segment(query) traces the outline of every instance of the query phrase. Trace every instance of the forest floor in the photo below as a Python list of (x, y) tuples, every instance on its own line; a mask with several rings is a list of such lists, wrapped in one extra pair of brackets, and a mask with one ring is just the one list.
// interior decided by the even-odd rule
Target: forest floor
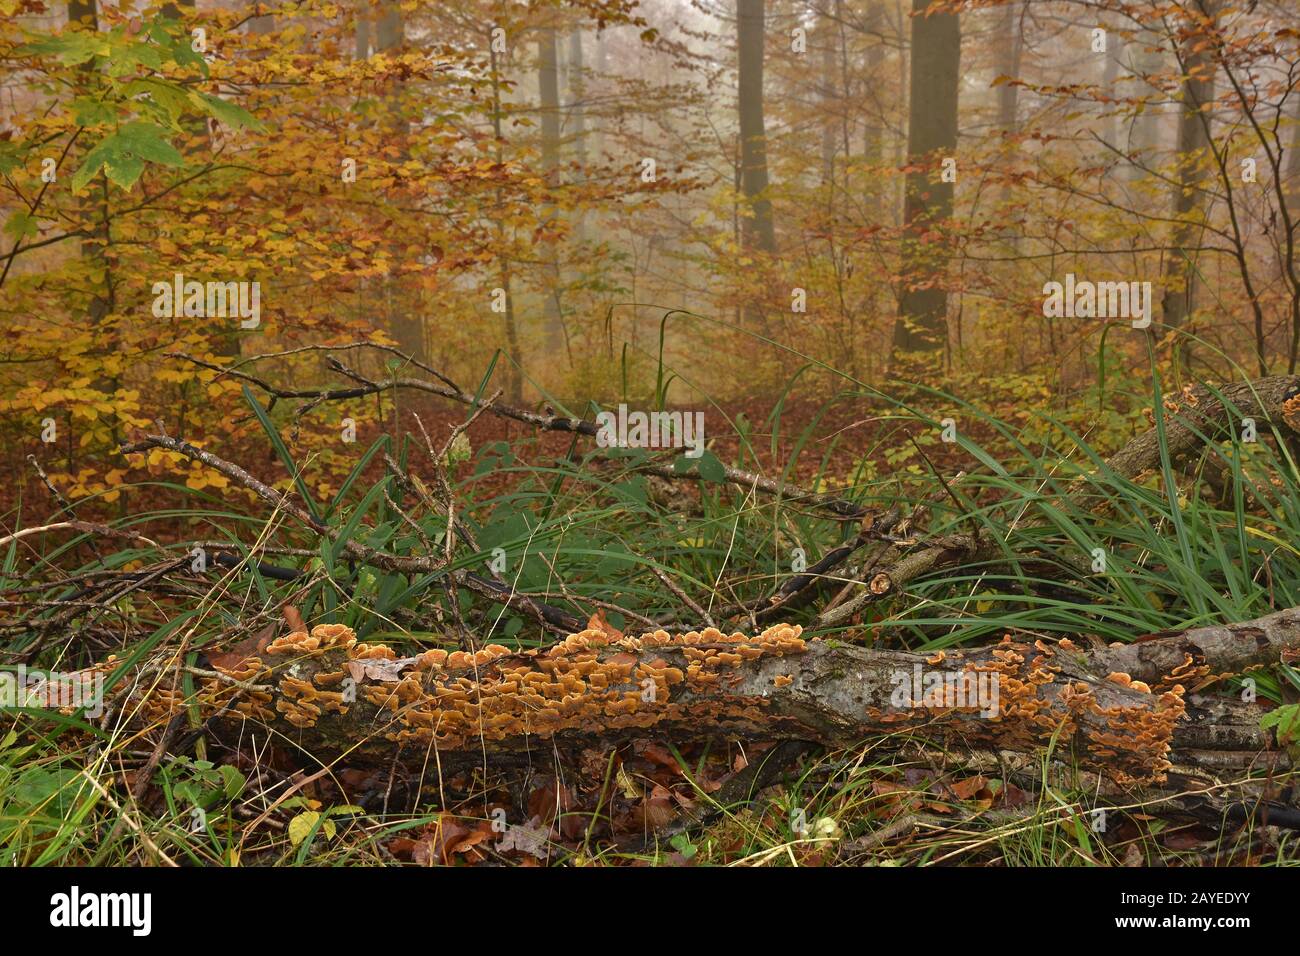
[[(25, 571), (11, 545), (4, 585), (17, 599), (5, 623), (16, 649), (32, 634), (50, 662), (86, 666), (109, 658), (177, 683), (138, 698), (149, 719), (98, 737), (75, 721), (19, 721), (0, 740), (0, 841), (23, 862), (196, 864), (831, 865), (1196, 865), (1281, 863), (1297, 859), (1287, 828), (1253, 816), (1228, 825), (1169, 789), (1117, 791), (1069, 759), (987, 752), (890, 734), (848, 748), (747, 738), (676, 739), (651, 732), (615, 744), (539, 749), (522, 761), (479, 759), (448, 766), (435, 750), (414, 761), (403, 747), (377, 761), (365, 739), (341, 753), (316, 752), (291, 728), (275, 725), (269, 749), (253, 725), (213, 725), (199, 704), (174, 712), (175, 692), (195, 689), (273, 638), (325, 623), (403, 656), (458, 647), (455, 631), (532, 648), (556, 638), (535, 626), (525, 606), (496, 604), (479, 584), (449, 608), (439, 586), (410, 590), (414, 574), (365, 559), (369, 542), (382, 542), (386, 560), (433, 560), (430, 543), (446, 526), (445, 508), (403, 513), (392, 495), (396, 464), (377, 457), (361, 469), (342, 507), (331, 508), (324, 538), (286, 519), (283, 500), (263, 526), (257, 499), (227, 494), (221, 507), (192, 505), (185, 517), (202, 527), (280, 547), (271, 563), (297, 565), (296, 578), (189, 572), (172, 511), (125, 516), (113, 525), (165, 543), (105, 555), (91, 526), (69, 548), (33, 535), (23, 547), (50, 549)], [(914, 459), (906, 482), (889, 470), (902, 441), (878, 410), (790, 400), (770, 427), (772, 405), (757, 400), (705, 410), (710, 451), (723, 462), (860, 501), (865, 514), (881, 515), (892, 501), (918, 525), (899, 535), (763, 498), (738, 481), (665, 482), (672, 494), (637, 498), (606, 464), (591, 484), (581, 461), (565, 461), (575, 437), (484, 414), (469, 424), (470, 458), (449, 470), (459, 509), (474, 516), (478, 551), (459, 566), (478, 569), (495, 546), (534, 570), (520, 589), (620, 640), (650, 630), (641, 621), (661, 621), (676, 633), (703, 626), (700, 618), (788, 586), (791, 543), (807, 549), (809, 563), (858, 536), (845, 564), (776, 618), (869, 650), (933, 652), (995, 643), (1005, 634), (1071, 638), (1088, 647), (1219, 620), (1242, 621), (1300, 603), (1300, 569), (1288, 551), (1269, 546), (1299, 484), (1292, 468), (1266, 457), (1261, 480), (1234, 465), (1257, 516), (1199, 498), (1172, 499), (1101, 467), (1090, 481), (1118, 515), (1042, 494), (1072, 453), (1049, 449), (1010, 472), (953, 487), (975, 447), (933, 442)], [(891, 571), (927, 552), (962, 559), (961, 538), (978, 512), (988, 535), (1006, 544), (1012, 564), (939, 563), (833, 626), (816, 626), (821, 604), (838, 590), (862, 594), (852, 553), (873, 540)], [(465, 410), (434, 400), (402, 402), (437, 444), (466, 420)], [(1121, 576), (1078, 575), (1077, 539), (1085, 526), (1126, 568)], [(1259, 678), (1261, 695), (1285, 706), (1295, 674), (1286, 664)], [(208, 447), (274, 479), (276, 453)], [(968, 418), (967, 443), (998, 440), (1003, 423)], [(60, 603), (72, 573), (89, 576), (75, 608)], [(1289, 770), (1272, 782), (1247, 781), (1258, 801), (1285, 788)], [(745, 612), (728, 611), (720, 627), (756, 634)], [(492, 466), (498, 443), (516, 457), (510, 468)], [(407, 414), (388, 428), (420, 435)], [(1255, 549), (1233, 529), (1257, 529)], [(866, 458), (881, 476), (863, 477)]]

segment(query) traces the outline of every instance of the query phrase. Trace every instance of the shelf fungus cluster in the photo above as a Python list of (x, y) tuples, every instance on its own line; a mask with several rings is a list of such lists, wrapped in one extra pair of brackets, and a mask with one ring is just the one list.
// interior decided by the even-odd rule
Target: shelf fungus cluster
[[(1110, 650), (1085, 652), (1069, 641), (1023, 643), (1007, 638), (993, 646), (920, 655), (803, 638), (798, 627), (781, 624), (753, 636), (708, 629), (682, 634), (656, 632), (633, 637), (596, 625), (547, 648), (519, 651), (492, 643), (471, 651), (429, 650), (405, 657), (386, 644), (360, 642), (347, 626), (321, 625), (212, 655), (197, 686), (198, 710), (217, 727), (255, 722), (309, 750), (347, 752), (355, 758), (393, 759), (394, 746), (423, 758), (436, 749), (442, 760), (522, 753), (547, 744), (599, 746), (638, 736), (796, 738), (845, 747), (884, 737), (918, 737), (939, 747), (1056, 754), (1122, 783), (1162, 780), (1181, 740), (1191, 741), (1199, 716), (1183, 689), (1206, 680), (1206, 662), (1163, 650), (1158, 659), (1169, 663), (1158, 676), (1142, 670), (1143, 680), (1104, 663)], [(134, 713), (152, 722), (166, 719), (192, 704), (154, 668), (152, 680), (135, 683)], [(1246, 715), (1242, 746), (1257, 747), (1258, 717)]]
[[(597, 737), (630, 730), (701, 721), (723, 733), (728, 729), (752, 732), (770, 724), (763, 694), (730, 694), (745, 663), (803, 654), (807, 647), (796, 626), (775, 625), (754, 638), (712, 630), (671, 635), (661, 631), (637, 637), (621, 637), (600, 629), (588, 629), (546, 649), (521, 652), (490, 643), (474, 652), (430, 650), (413, 657), (400, 657), (388, 645), (359, 643), (350, 629), (332, 624), (282, 636), (238, 662), (212, 666), (230, 679), (209, 678), (202, 683), (200, 697), (205, 712), (224, 712), (268, 723), (278, 720), (302, 731), (330, 729), (334, 737), (344, 728), (357, 739), (374, 736), (394, 742), (423, 741), (445, 750), (470, 749), (488, 743), (550, 737), (560, 733)], [(789, 675), (775, 675), (773, 686), (789, 683)]]
[[(1190, 664), (1152, 686), (1125, 673), (1093, 669), (1086, 654), (1067, 640), (1057, 644), (1004, 641), (992, 647), (918, 655), (802, 638), (797, 626), (781, 624), (753, 636), (708, 630), (672, 635), (661, 631), (633, 637), (595, 626), (547, 648), (519, 652), (493, 643), (472, 651), (429, 650), (405, 658), (385, 644), (363, 644), (346, 626), (322, 625), (278, 637), (247, 652), (227, 652), (209, 660), (213, 673), (197, 687), (201, 713), (222, 723), (256, 721), (305, 747), (392, 756), (393, 745), (414, 744), (417, 755), (435, 749), (447, 757), (528, 751), (546, 742), (591, 746), (644, 735), (797, 738), (844, 746), (899, 733), (919, 735), (939, 746), (1067, 754), (1121, 782), (1159, 780), (1170, 766), (1171, 750), (1187, 706), (1181, 677), (1196, 679), (1201, 673)], [(156, 718), (185, 706), (181, 695), (154, 687), (142, 710)], [(907, 692), (899, 706), (899, 673), (924, 692)]]
[[(1175, 727), (1185, 712), (1184, 687), (1177, 683), (1156, 694), (1147, 684), (1124, 673), (1111, 673), (1098, 680), (1073, 674), (1073, 646), (1068, 640), (1055, 647), (1038, 640), (1032, 645), (1014, 644), (1009, 637), (988, 652), (990, 663), (999, 673), (1003, 724), (1014, 733), (1023, 732), (1037, 738), (1040, 745), (1052, 740), (1071, 741), (1095, 764), (1110, 765), (1111, 775), (1123, 783), (1162, 778), (1171, 765), (1169, 758)], [(1008, 749), (1030, 749), (1013, 738)]]

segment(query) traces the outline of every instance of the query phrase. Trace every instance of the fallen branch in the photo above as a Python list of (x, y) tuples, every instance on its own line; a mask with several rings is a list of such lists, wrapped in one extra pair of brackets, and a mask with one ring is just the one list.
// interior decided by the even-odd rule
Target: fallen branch
[[(421, 555), (406, 556), (387, 553), (350, 539), (341, 545), (348, 556), (384, 570), (411, 573), (446, 573), (467, 589), (533, 616), (546, 627), (560, 633), (570, 632), (581, 628), (581, 620), (568, 612), (543, 603), (530, 596), (507, 586), (461, 570), (449, 570), (445, 558)], [(338, 531), (317, 519), (305, 508), (236, 465), (187, 442), (161, 435), (149, 435), (135, 442), (122, 444), (122, 454), (135, 454), (155, 447), (177, 452), (202, 463), (248, 488), (261, 498), (330, 540), (337, 540)]]
[[(803, 639), (798, 628), (780, 624), (752, 638), (706, 630), (673, 636), (661, 631), (634, 639), (593, 627), (547, 649), (517, 652), (492, 644), (474, 653), (435, 650), (402, 659), (388, 646), (359, 644), (346, 626), (322, 625), (211, 660), (208, 667), (243, 682), (272, 685), (269, 693), (250, 692), (216, 679), (199, 682), (199, 708), (238, 738), (247, 738), (249, 720), (317, 756), (347, 752), (352, 759), (429, 761), (434, 750), (441, 766), (518, 758), (549, 748), (608, 747), (633, 737), (791, 739), (844, 747), (883, 737), (930, 740), (947, 749), (1040, 754), (1045, 751), (1123, 784), (1160, 781), (1172, 767), (1215, 772), (1288, 763), (1259, 723), (1260, 709), (1230, 698), (1191, 695), (1232, 666), (1256, 666), (1300, 653), (1300, 608), (1256, 621), (1143, 640), (1133, 647), (1085, 652), (1066, 639), (1055, 645), (1011, 641), (979, 649), (920, 655)], [(170, 698), (138, 702), (147, 720), (163, 720), (185, 702)]]
[[(377, 381), (366, 380), (335, 359), (328, 360), (332, 368), (359, 383), (354, 387), (325, 389), (282, 388), (254, 375), (232, 367), (218, 365), (182, 352), (175, 352), (168, 355), (249, 383), (275, 399), (308, 399), (310, 407), (325, 401), (345, 400), (396, 390), (413, 390), (435, 395), (475, 408), (483, 408), (494, 415), (529, 425), (539, 430), (569, 433), (594, 438), (601, 429), (595, 421), (552, 414), (542, 414), (501, 403), (464, 390), (439, 373), (440, 383), (405, 377), (392, 377)], [(754, 490), (807, 506), (823, 508), (837, 517), (849, 520), (863, 517), (868, 509), (860, 504), (831, 494), (815, 492), (746, 470), (724, 465), (724, 481), (746, 490)], [(635, 466), (638, 472), (672, 480), (702, 480), (698, 472), (679, 473), (669, 464), (642, 463)], [(410, 357), (389, 348), (384, 349), (411, 361)]]
[[(1207, 439), (1214, 440), (1224, 432), (1234, 430), (1244, 416), (1256, 419), (1259, 433), (1263, 434), (1268, 424), (1273, 424), (1285, 433), (1293, 433), (1300, 429), (1300, 376), (1284, 375), (1220, 386), (1216, 389), (1223, 396), (1222, 400), (1206, 387), (1195, 388), (1184, 394), (1175, 393), (1165, 398), (1165, 443), (1172, 463), (1177, 464), (1202, 448)], [(1154, 428), (1132, 440), (1107, 460), (1107, 466), (1121, 477), (1132, 479), (1145, 471), (1158, 468), (1162, 459), (1158, 431)], [(1232, 421), (1224, 400), (1232, 405)]]

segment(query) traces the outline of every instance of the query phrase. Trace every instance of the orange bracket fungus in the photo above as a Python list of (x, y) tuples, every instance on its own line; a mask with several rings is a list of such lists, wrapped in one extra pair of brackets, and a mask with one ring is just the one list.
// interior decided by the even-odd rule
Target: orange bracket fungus
[[(478, 761), (559, 747), (607, 744), (634, 737), (796, 739), (840, 746), (905, 738), (941, 748), (1052, 754), (1122, 783), (1159, 782), (1172, 767), (1247, 766), (1263, 752), (1283, 761), (1255, 714), (1233, 699), (1194, 694), (1223, 675), (1273, 662), (1300, 649), (1300, 609), (1241, 624), (1201, 628), (1084, 652), (1076, 642), (1018, 641), (1009, 636), (989, 647), (913, 654), (804, 638), (798, 626), (779, 624), (752, 636), (709, 628), (679, 635), (658, 631), (636, 637), (593, 626), (546, 648), (520, 651), (493, 643), (470, 651), (427, 650), (409, 657), (384, 644), (362, 644), (346, 626), (322, 625), (282, 635), (248, 656), (224, 654), (197, 686), (199, 708), (214, 728), (246, 732), (250, 721), (311, 752), (346, 751), (355, 759), (408, 759), (423, 763), (434, 750), (441, 761)], [(139, 702), (139, 714), (156, 720), (188, 705), (182, 694), (155, 690)], [(898, 695), (899, 686), (926, 686), (924, 693)]]

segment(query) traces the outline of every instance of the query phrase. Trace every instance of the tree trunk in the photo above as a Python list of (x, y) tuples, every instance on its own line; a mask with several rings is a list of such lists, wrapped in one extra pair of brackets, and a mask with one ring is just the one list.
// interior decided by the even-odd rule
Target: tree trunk
[[(582, 31), (576, 27), (569, 34), (569, 55), (567, 77), (569, 109), (568, 114), (572, 129), (571, 141), (578, 170), (575, 175), (575, 183), (585, 182), (585, 171), (588, 162), (586, 136), (584, 55)], [(585, 217), (580, 210), (572, 214), (574, 235), (579, 243), (585, 242)]]
[[(264, 14), (254, 17), (248, 21), (248, 29), (250, 33), (262, 35), (269, 34), (274, 28), (274, 16), (270, 14)], [(255, 10), (262, 4), (262, 0), (250, 0), (249, 7)]]
[[(386, 323), (398, 347), (405, 353), (422, 362), (428, 359), (423, 318), (420, 309), (396, 300), (394, 293), (397, 284), (385, 278), (381, 283), (380, 293), (383, 297)], [(405, 27), (402, 12), (397, 0), (390, 0), (381, 9), (374, 25), (374, 41), (373, 52), (377, 54), (396, 50), (403, 44)], [(391, 123), (401, 142), (405, 142), (409, 126), (400, 114), (400, 97), (394, 96), (391, 101)], [(361, 45), (361, 38), (359, 34), (358, 49)]]
[[(512, 403), (521, 404), (523, 397), (521, 368), (522, 360), (513, 301), (511, 262), (505, 249), (506, 241), (506, 228), (504, 219), (499, 218), (494, 221), (498, 244), (502, 249), (500, 268), (500, 279), (505, 302), (503, 318), (506, 343), (506, 389), (508, 398)], [(498, 56), (489, 39), (488, 47), (489, 51), (492, 86), (492, 111), (491, 118), (494, 140), (494, 157), (498, 167), (504, 160), (504, 141), (502, 123), (501, 85)], [(503, 202), (503, 192), (498, 188), (496, 192), (496, 201), (499, 209)]]
[(1160, 123), (1163, 113), (1161, 102), (1165, 97), (1154, 80), (1164, 68), (1164, 56), (1160, 48), (1160, 38), (1151, 31), (1143, 31), (1135, 39), (1129, 51), (1129, 71), (1136, 78), (1127, 92), (1130, 97), (1140, 97), (1147, 100), (1142, 111), (1131, 117), (1126, 150), (1130, 159), (1128, 178), (1132, 183), (1149, 175), (1143, 167), (1152, 165), (1158, 160), (1156, 155), (1160, 142)]
[[(889, 219), (885, 199), (888, 189), (874, 170), (884, 163), (885, 149), (885, 125), (881, 115), (884, 106), (879, 95), (873, 95), (874, 112), (866, 119), (864, 135), (864, 158), (868, 172), (869, 185), (866, 208), (874, 210), (877, 224), (883, 224)], [(883, 11), (880, 4), (869, 4), (866, 21), (866, 29), (873, 42), (866, 52), (865, 74), (870, 90), (878, 90), (885, 81), (882, 68), (885, 58), (885, 45), (881, 36), (885, 23)], [(838, 11), (843, 0), (836, 0)]]
[[(836, 79), (838, 46), (838, 23), (827, 17), (822, 17), (819, 24), (818, 36), (821, 57), (820, 68), (820, 96), (822, 116), (821, 170), (820, 175), (823, 186), (834, 187), (834, 168), (840, 124), (838, 120), (840, 93)], [(833, 189), (828, 195), (826, 202), (830, 203), (833, 196)]]
[[(1173, 215), (1175, 222), (1172, 242), (1165, 268), (1165, 288), (1162, 304), (1162, 320), (1169, 329), (1182, 328), (1193, 310), (1196, 281), (1197, 237), (1204, 228), (1193, 219), (1201, 205), (1199, 187), (1205, 178), (1204, 155), (1210, 144), (1209, 129), (1212, 118), (1204, 109), (1214, 98), (1213, 63), (1210, 50), (1205, 45), (1207, 31), (1213, 30), (1217, 11), (1217, 0), (1193, 0), (1188, 9), (1197, 10), (1206, 20), (1185, 39), (1181, 60), (1182, 81), (1177, 158), (1179, 180), (1174, 192)], [(1178, 351), (1186, 353), (1185, 342)]]
[(355, 37), (355, 59), (363, 60), (369, 57), (370, 53), (371, 14), (368, 0), (357, 0), (357, 7)]
[[(107, 248), (110, 238), (109, 207), (109, 194), (104, 176), (99, 175), (90, 184), (90, 189), (84, 199), (78, 202), (82, 213), (89, 221), (89, 237), (79, 243), (80, 254), (92, 264), (99, 278), (86, 310), (93, 328), (113, 309), (114, 299), (113, 277), (107, 254)], [(97, 0), (69, 0), (67, 7), (69, 24), (79, 24), (85, 31), (94, 32), (98, 29)], [(81, 68), (81, 75), (91, 84), (94, 76), (94, 66), (91, 60)]]
[(931, 0), (913, 0), (908, 147), (908, 165), (914, 169), (907, 174), (902, 253), (902, 288), (894, 338), (895, 355), (906, 368), (909, 355), (926, 362), (945, 349), (947, 334), (947, 293), (943, 287), (947, 249), (928, 234), (952, 216), (954, 183), (942, 181), (942, 159), (955, 158), (958, 126), (957, 115), (961, 39), (959, 15), (947, 11), (925, 15)]
[(737, 0), (738, 88), (739, 133), (741, 141), (741, 186), (748, 212), (742, 232), (746, 247), (771, 254), (777, 251), (771, 203), (765, 194), (769, 185), (767, 163), (763, 89), (765, 22), (765, 0)]
[[(560, 116), (557, 33), (554, 27), (548, 25), (540, 30), (537, 45), (542, 167), (546, 176), (553, 187), (558, 185), (560, 141)], [(544, 336), (548, 355), (555, 356), (563, 344), (563, 323), (559, 289), (561, 279), (555, 242), (543, 253), (544, 267)], [(553, 206), (543, 211), (543, 220), (552, 220), (559, 213)]]
[[(1102, 91), (1113, 100), (1118, 101), (1121, 97), (1119, 82), (1120, 71), (1125, 49), (1124, 39), (1116, 30), (1108, 28), (1107, 35), (1107, 51), (1103, 66)], [(1117, 151), (1121, 148), (1118, 131), (1117, 104), (1113, 102), (1102, 106), (1107, 113), (1102, 133), (1103, 141)], [(1108, 155), (1107, 159), (1113, 159), (1113, 155)]]
[[(999, 27), (999, 57), (998, 74), (1017, 81), (1020, 77), (1023, 44), (1022, 27), (1023, 5), (1019, 2), (1007, 3), (1002, 12), (1002, 21)], [(1008, 82), (998, 87), (998, 121), (1000, 130), (1006, 133), (1015, 133), (1018, 128), (1018, 99), (1019, 87), (1014, 83)]]

